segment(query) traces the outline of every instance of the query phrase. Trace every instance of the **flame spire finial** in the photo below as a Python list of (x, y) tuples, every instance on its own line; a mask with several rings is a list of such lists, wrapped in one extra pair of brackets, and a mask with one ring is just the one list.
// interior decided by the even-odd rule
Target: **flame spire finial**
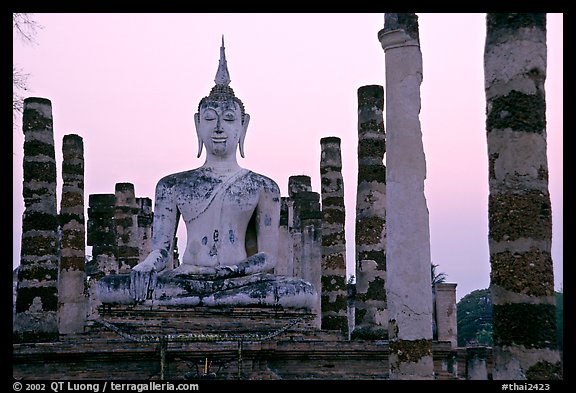
[(225, 56), (224, 37), (222, 34), (222, 42), (220, 50), (220, 56), (219, 63), (216, 75), (215, 80), (216, 85), (223, 85), (228, 86), (230, 83), (230, 76), (228, 71), (226, 58)]

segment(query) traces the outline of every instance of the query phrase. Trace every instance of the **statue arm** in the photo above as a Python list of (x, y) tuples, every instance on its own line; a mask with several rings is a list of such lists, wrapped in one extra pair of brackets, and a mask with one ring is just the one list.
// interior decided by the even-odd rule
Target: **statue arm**
[(179, 216), (175, 198), (172, 188), (163, 179), (158, 182), (156, 187), (153, 225), (152, 232), (152, 240), (151, 251), (146, 258), (134, 267), (131, 272), (131, 283), (130, 287), (133, 298), (138, 301), (143, 301), (151, 296), (151, 294), (156, 284), (157, 273), (166, 267), (171, 251)]
[(279, 234), (280, 210), (280, 190), (275, 182), (271, 182), (261, 189), (259, 202), (256, 211), (256, 229), (258, 248), (258, 254), (264, 254), (267, 262), (262, 265), (261, 270), (266, 271), (272, 269), (276, 266), (276, 261), (278, 248)]

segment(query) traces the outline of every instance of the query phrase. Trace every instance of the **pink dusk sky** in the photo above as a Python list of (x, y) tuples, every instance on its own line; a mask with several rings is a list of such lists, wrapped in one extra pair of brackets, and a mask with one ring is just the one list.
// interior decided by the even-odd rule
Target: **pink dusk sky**
[[(155, 183), (164, 175), (198, 167), (204, 163), (204, 153), (197, 159), (197, 142), (193, 119), (199, 100), (208, 94), (214, 82), (223, 35), (232, 87), (251, 116), (245, 147), (246, 159), (239, 158), (240, 165), (275, 179), (285, 197), (289, 175), (310, 175), (314, 192), (320, 192), (320, 139), (331, 135), (341, 138), (346, 211), (347, 275), (354, 275), (354, 230), (357, 178), (358, 107), (357, 89), (365, 85), (385, 85), (385, 54), (376, 36), (384, 25), (384, 14), (373, 13), (173, 14), (167, 13), (57, 14), (31, 14), (40, 26), (35, 44), (25, 44), (14, 37), (13, 64), (30, 74), (26, 96), (43, 97), (52, 101), (57, 170), (61, 174), (63, 135), (76, 133), (84, 139), (85, 195), (114, 192), (116, 182), (134, 183), (136, 196), (154, 198)], [(418, 14), (423, 70), (420, 119), (427, 166), (425, 190), (429, 214), (432, 263), (447, 275), (447, 281), (457, 283), (457, 298), (489, 286), (488, 209), (488, 176), (483, 59), (486, 29), (485, 14)], [(546, 86), (549, 186), (553, 216), (552, 252), (556, 289), (563, 289), (563, 14), (547, 14), (547, 73)], [(13, 268), (19, 265), (23, 204), (22, 189), (23, 135), (19, 116), (13, 130)], [(179, 248), (184, 251), (185, 233), (181, 227)], [(62, 181), (58, 178), (58, 207)]]

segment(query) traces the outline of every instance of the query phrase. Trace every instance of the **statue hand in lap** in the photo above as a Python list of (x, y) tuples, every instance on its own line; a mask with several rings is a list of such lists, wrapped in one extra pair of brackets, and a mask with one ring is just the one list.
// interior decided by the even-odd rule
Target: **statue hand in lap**
[(131, 282), (130, 287), (133, 298), (137, 301), (143, 301), (147, 299), (156, 285), (157, 272), (159, 266), (164, 266), (167, 255), (164, 250), (154, 250), (141, 262), (132, 269), (130, 278)]

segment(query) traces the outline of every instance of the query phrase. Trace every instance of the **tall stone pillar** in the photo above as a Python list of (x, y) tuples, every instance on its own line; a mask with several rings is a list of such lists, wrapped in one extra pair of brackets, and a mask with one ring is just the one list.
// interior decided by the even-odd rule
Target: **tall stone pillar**
[(137, 219), (139, 210), (135, 195), (134, 185), (130, 183), (116, 183), (115, 188), (115, 205), (114, 222), (116, 234), (117, 255), (119, 266), (119, 273), (129, 273), (131, 269), (139, 262), (140, 254), (139, 248), (138, 223)]
[(355, 305), (355, 327), (351, 338), (374, 339), (388, 339), (388, 322), (385, 284), (386, 280), (386, 168), (383, 162), (386, 150), (383, 114), (384, 104), (384, 88), (378, 85), (370, 85), (358, 88), (358, 175), (355, 236), (356, 242), (356, 282)]
[(337, 137), (326, 137), (321, 139), (321, 158), (320, 163), (322, 214), (322, 243), (321, 282), (321, 330), (339, 330), (346, 334), (348, 329), (347, 316), (346, 256), (345, 224), (344, 187), (342, 173), (342, 165), (340, 145), (341, 140)]
[(431, 264), (428, 211), (424, 191), (424, 183), (426, 175), (426, 165), (419, 119), (420, 105), (420, 85), (422, 81), (422, 57), (419, 44), (418, 22), (415, 14), (404, 14), (386, 13), (383, 29), (377, 34), (385, 53), (386, 79), (386, 218), (387, 232), (386, 255), (387, 275), (390, 279), (386, 281), (387, 301), (389, 317), (389, 359), (391, 379), (433, 379), (432, 338), (432, 297), (430, 268)]
[(23, 171), (23, 195), (25, 207), (22, 220), (22, 236), (20, 265), (18, 271), (18, 281), (15, 318), (13, 327), (14, 339), (20, 341), (42, 341), (55, 339), (58, 335), (57, 311), (58, 307), (58, 223), (56, 189), (56, 167), (53, 130), (52, 107), (49, 99), (31, 97), (24, 100), (23, 115), (24, 148)]
[(556, 311), (554, 288), (553, 263), (551, 253), (552, 220), (548, 181), (545, 90), (547, 45), (546, 40), (546, 14), (487, 14), (487, 32), (484, 55), (485, 89), (487, 104), (486, 130), (489, 160), (489, 243), (491, 270), (490, 288), (493, 303), (494, 379), (523, 380), (563, 378), (557, 342)]
[(457, 349), (457, 313), (456, 290), (457, 283), (437, 283), (434, 288), (435, 296), (435, 309), (437, 332), (437, 341), (450, 341), (452, 349)]
[(87, 308), (86, 274), (85, 267), (85, 229), (84, 206), (84, 158), (83, 139), (77, 135), (72, 134), (64, 136), (62, 149), (63, 153), (62, 174), (63, 182), (60, 213), (61, 237), (58, 319), (60, 333), (65, 334), (83, 332), (86, 318)]

